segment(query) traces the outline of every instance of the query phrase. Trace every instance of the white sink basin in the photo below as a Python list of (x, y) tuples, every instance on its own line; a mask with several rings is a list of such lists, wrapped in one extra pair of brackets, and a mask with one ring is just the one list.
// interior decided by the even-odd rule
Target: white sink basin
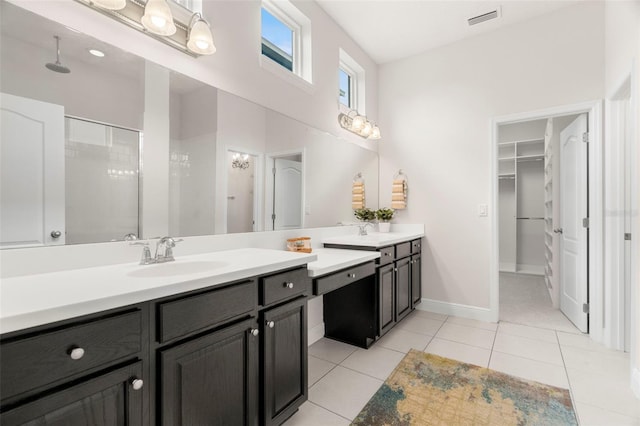
[(143, 265), (134, 271), (128, 273), (127, 275), (133, 277), (139, 277), (143, 278), (156, 277), (183, 275), (213, 271), (228, 266), (228, 262), (214, 261), (197, 261), (186, 261), (182, 262), (178, 261), (173, 261), (159, 264)]

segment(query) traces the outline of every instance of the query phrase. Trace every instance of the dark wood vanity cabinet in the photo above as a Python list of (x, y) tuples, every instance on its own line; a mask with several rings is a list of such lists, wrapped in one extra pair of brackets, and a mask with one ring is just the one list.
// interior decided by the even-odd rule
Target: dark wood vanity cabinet
[(325, 247), (375, 251), (380, 252), (380, 257), (376, 261), (376, 279), (377, 301), (378, 337), (385, 334), (412, 311), (421, 300), (421, 239), (413, 240), (379, 248), (334, 244), (325, 244)]
[(80, 382), (58, 391), (47, 394), (3, 412), (0, 418), (2, 425), (48, 425), (83, 426), (90, 425), (103, 426), (121, 425), (139, 426), (145, 424), (144, 415), (143, 390), (134, 381), (143, 376), (142, 362), (132, 364)]
[(221, 424), (219, 425), (258, 425), (258, 387), (259, 335), (256, 318), (250, 318), (166, 349), (159, 350), (160, 391), (158, 396), (161, 419), (160, 423), (167, 426)]
[(141, 305), (33, 328), (26, 331), (4, 334), (0, 343), (2, 401), (0, 419), (1, 425), (46, 424), (81, 425), (143, 425), (146, 421), (145, 411), (148, 395), (146, 383), (145, 361), (147, 349), (147, 306)]
[(0, 424), (4, 425), (150, 425), (279, 425), (292, 415), (307, 398), (307, 298), (312, 288), (304, 266), (259, 277), (210, 287), (111, 311), (99, 313), (3, 335), (0, 342), (1, 389)]
[(279, 425), (295, 413), (301, 404), (307, 400), (308, 393), (307, 354), (307, 305), (306, 298), (300, 298), (281, 306), (267, 310), (261, 313), (262, 333), (262, 355), (261, 372), (263, 388), (262, 397), (262, 416), (265, 425)]

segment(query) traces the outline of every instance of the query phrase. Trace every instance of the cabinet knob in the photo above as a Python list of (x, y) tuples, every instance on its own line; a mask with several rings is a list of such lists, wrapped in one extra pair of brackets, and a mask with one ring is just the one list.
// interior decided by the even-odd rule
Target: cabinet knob
[(133, 378), (131, 381), (131, 385), (134, 391), (135, 390), (137, 391), (143, 388), (144, 382), (142, 379), (138, 378)]
[(394, 268), (394, 271), (397, 272), (398, 270), (398, 268)]
[(251, 329), (250, 331), (251, 335), (256, 336), (260, 335), (259, 334), (259, 330), (257, 329)]
[(294, 283), (292, 282), (285, 282), (284, 285), (284, 287), (291, 289), (294, 287)]
[(56, 239), (62, 236), (62, 232), (58, 230), (54, 230), (53, 232), (52, 230), (50, 234), (52, 238)]
[(68, 352), (69, 355), (72, 360), (79, 360), (84, 357), (85, 351), (82, 347), (78, 347), (72, 347)]
[(274, 328), (275, 324), (275, 322), (273, 321), (267, 321), (266, 324), (269, 328)]

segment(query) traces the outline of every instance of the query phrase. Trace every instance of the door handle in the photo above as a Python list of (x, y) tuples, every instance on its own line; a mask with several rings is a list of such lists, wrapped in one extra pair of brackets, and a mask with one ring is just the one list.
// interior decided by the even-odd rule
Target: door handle
[(554, 233), (563, 234), (563, 229), (561, 228), (555, 228), (557, 229), (553, 229), (553, 231)]

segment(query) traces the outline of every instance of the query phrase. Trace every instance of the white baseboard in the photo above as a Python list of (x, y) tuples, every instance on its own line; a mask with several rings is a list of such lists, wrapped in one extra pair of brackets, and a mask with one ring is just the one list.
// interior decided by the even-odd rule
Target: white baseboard
[(636, 368), (634, 368), (632, 373), (631, 380), (631, 386), (632, 390), (637, 398), (640, 399), (640, 367)]
[(423, 298), (421, 303), (415, 309), (442, 314), (488, 322), (497, 322), (492, 317), (491, 309), (465, 305), (434, 300)]
[(321, 323), (308, 330), (308, 346), (310, 346), (314, 343), (323, 338), (325, 333), (325, 329), (324, 322)]

